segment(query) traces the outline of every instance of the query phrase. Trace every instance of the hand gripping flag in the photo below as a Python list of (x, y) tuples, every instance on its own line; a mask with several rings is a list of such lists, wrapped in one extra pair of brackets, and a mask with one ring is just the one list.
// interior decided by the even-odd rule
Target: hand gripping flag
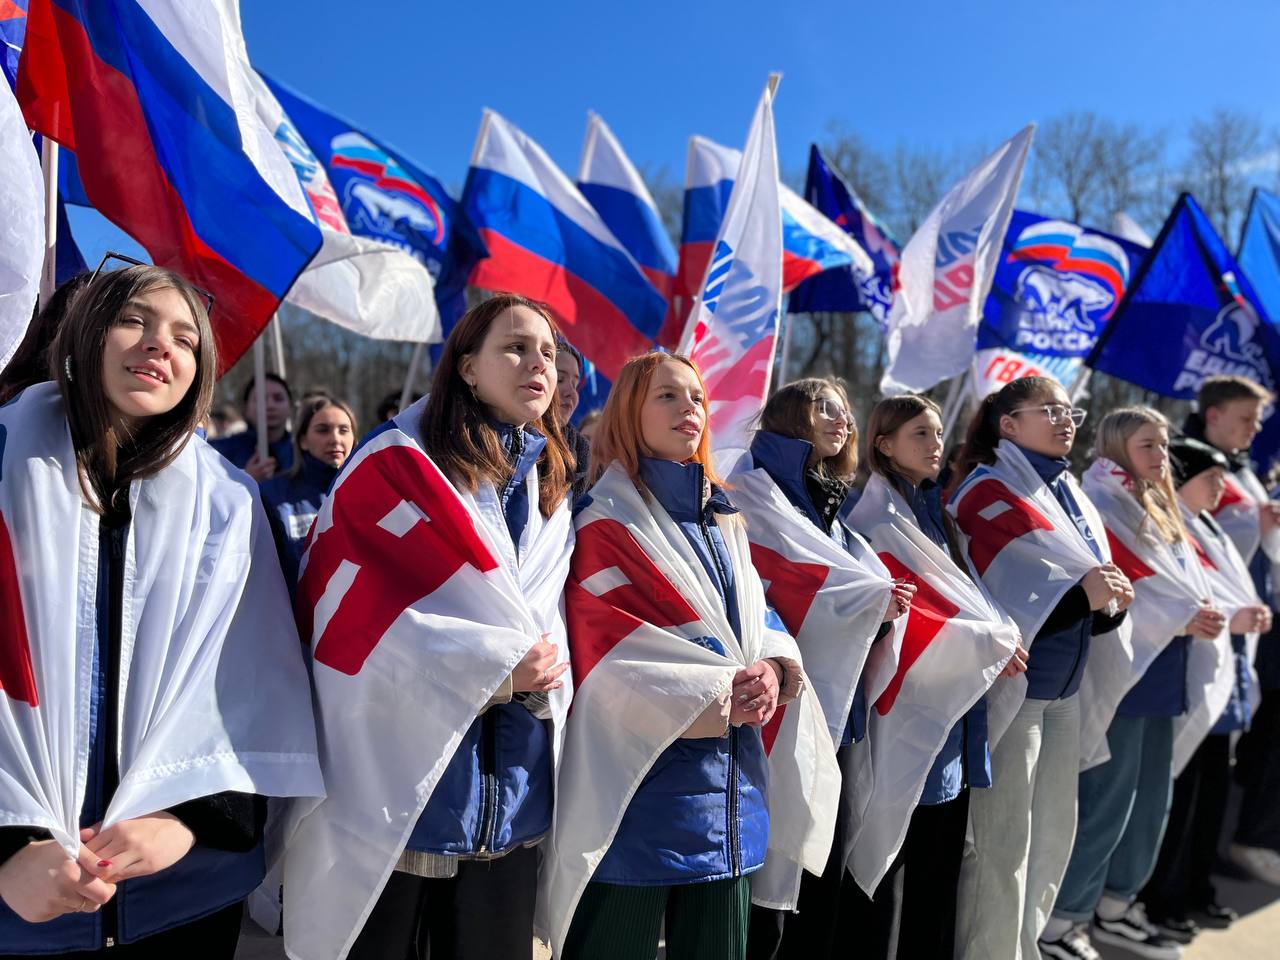
[(691, 357), (698, 366), (707, 387), (711, 417), (711, 435), (718, 461), (726, 474), (749, 445), (749, 427), (768, 394), (778, 331), (782, 289), (782, 245), (777, 157), (773, 120), (771, 80), (758, 102), (747, 138), (744, 159), (734, 181), (725, 216), (719, 228), (715, 248), (682, 336), (679, 351)]
[[(577, 688), (558, 773), (555, 824), (543, 868), (539, 921), (558, 956), (580, 896), (608, 849), (638, 785), (656, 760), (715, 699), (726, 693), (739, 669), (770, 656), (800, 662), (800, 652), (789, 635), (765, 629), (765, 594), (752, 566), (747, 538), (739, 520), (718, 520), (733, 566), (743, 635), (733, 634), (718, 593), (680, 531), (661, 506), (647, 501), (616, 462), (592, 488), (591, 501), (576, 517), (577, 541), (566, 597), (570, 649)], [(765, 868), (753, 876), (753, 900), (780, 908), (794, 905), (795, 889), (773, 881), (799, 879), (793, 864), (820, 875), (832, 842), (840, 775), (818, 699), (806, 693), (786, 707), (769, 750), (769, 848)], [(716, 638), (720, 651), (693, 641), (704, 637)]]
[(1183, 561), (1156, 531), (1145, 510), (1131, 492), (1133, 481), (1129, 474), (1108, 458), (1097, 458), (1083, 477), (1083, 489), (1102, 517), (1113, 560), (1133, 583), (1135, 595), (1125, 622), (1131, 625), (1127, 642), (1111, 633), (1097, 638), (1091, 647), (1079, 695), (1081, 707), (1081, 759), (1083, 769), (1099, 764), (1109, 757), (1105, 734), (1122, 699), (1174, 637), (1179, 635), (1201, 605), (1212, 600), (1204, 569), (1191, 543), (1181, 545)]
[(830, 311), (837, 312), (869, 311), (881, 326), (885, 325), (892, 303), (894, 286), (900, 255), (900, 246), (887, 227), (872, 214), (852, 187), (839, 172), (828, 163), (816, 145), (811, 145), (804, 199), (852, 237), (871, 258), (874, 272), (866, 275), (853, 266), (828, 270), (807, 279), (793, 290), (788, 301), (788, 312), (793, 313)]
[(929, 389), (941, 381), (961, 373), (972, 358), (982, 307), (990, 288), (1035, 126), (1030, 124), (966, 174), (939, 202), (903, 249), (898, 276), (899, 285), (888, 320), (888, 364), (880, 385), (883, 393), (890, 395)]
[[(1187, 667), (1188, 710), (1174, 720), (1174, 772), (1180, 773), (1227, 706), (1236, 680), (1236, 664), (1230, 633), (1226, 629), (1210, 642), (1197, 641), (1192, 644)], [(1247, 566), (1229, 537), (1213, 529), (1198, 515), (1179, 502), (1190, 541), (1212, 593), (1213, 605), (1230, 619), (1244, 607), (1264, 605), (1257, 593)], [(1259, 638), (1257, 631), (1244, 635), (1246, 659), (1253, 680), (1248, 689), (1255, 710), (1260, 696), (1258, 679), (1253, 666)]]
[(933, 763), (956, 722), (987, 692), (1015, 651), (1020, 636), (1016, 625), (948, 555), (920, 531), (905, 500), (878, 474), (873, 474), (849, 518), (852, 526), (865, 537), (893, 577), (905, 578), (917, 586), (896, 657), (882, 655), (883, 643), (874, 646), (864, 672), (871, 705), (866, 740), (853, 750), (854, 802), (846, 864), (867, 896), (874, 892), (897, 855)]
[[(1111, 558), (1101, 517), (1069, 473), (1063, 475), (1084, 515), (1089, 531), (1080, 531), (1017, 447), (1002, 439), (997, 447), (995, 464), (978, 466), (961, 484), (948, 507), (960, 533), (961, 545), (975, 575), (980, 577), (988, 592), (1019, 627), (1025, 648), (1030, 649), (1041, 626), (1066, 593), (1092, 569)], [(1027, 680), (1021, 675), (996, 682), (988, 699), (989, 737), (993, 750), (1024, 700)]]
[(45, 192), (39, 162), (32, 148), (32, 141), (17, 104), (7, 85), (0, 85), (0, 167), (4, 171), (0, 178), (0, 206), (4, 211), (4, 232), (0, 252), (0, 369), (8, 364), (27, 330), (38, 296), (45, 244), (44, 215)]
[(464, 189), (463, 206), (489, 249), (489, 258), (476, 264), (470, 283), (489, 290), (519, 293), (545, 303), (552, 309), (566, 336), (612, 380), (627, 360), (650, 349), (662, 323), (667, 303), (589, 202), (533, 140), (495, 112), (485, 110)]
[[(316, 518), (303, 559), (297, 602), (299, 629), (312, 650), (314, 698), (322, 732), (323, 768), (330, 794), (319, 806), (297, 805), (284, 856), (285, 946), (292, 958), (344, 958), (362, 928), (424, 808), (465, 733), (506, 677), (544, 634), (565, 648), (559, 607), (573, 539), (567, 502), (546, 519), (532, 509), (517, 561), (493, 485), (486, 483), (474, 494), (457, 491), (425, 453), (418, 429), (425, 398), (402, 412), (389, 427), (369, 438), (348, 462)], [(552, 695), (553, 714), (563, 718), (571, 688), (569, 684)], [(526, 480), (531, 505), (538, 503), (536, 470)]]
[[(230, 790), (278, 797), (323, 795), (310, 693), (270, 532), (254, 484), (194, 436), (170, 466), (131, 486), (132, 517), (124, 560), (120, 681), (119, 784), (106, 810), (105, 826), (169, 809), (181, 802)], [(90, 750), (86, 738), (96, 648), (107, 639), (97, 635), (99, 516), (82, 498), (73, 443), (58, 388), (50, 382), (29, 388), (0, 411), (0, 615), (5, 625), (0, 648), (0, 823), (47, 829), (74, 861), (80, 847), (79, 820), (85, 797)]]
[(1011, 217), (979, 327), (973, 373), (977, 395), (982, 398), (1015, 379), (1027, 376), (1047, 376), (1070, 388), (1102, 329), (1118, 307), (1130, 280), (1144, 259), (1147, 248), (1073, 223), (1015, 210)]
[(29, 126), (77, 153), (84, 190), (93, 206), (145, 247), (156, 263), (173, 269), (215, 295), (214, 322), (222, 368), (228, 369), (251, 344), (324, 240), (320, 228), (278, 193), (281, 183), (300, 194), (300, 188), (272, 135), (257, 115), (241, 64), (247, 62), (236, 0), (183, 5), (154, 0), (32, 0), (17, 90)]
[[(289, 151), (305, 182), (316, 185), (308, 194), (322, 219), (344, 222), (352, 235), (395, 247), (421, 264), (433, 279), (435, 299), (445, 336), (466, 309), (465, 289), (475, 262), (486, 255), (484, 245), (460, 207), (437, 178), (394, 149), (265, 75), (262, 79), (280, 103), (299, 139)], [(321, 176), (326, 174), (327, 190), (321, 184)]]
[[(1085, 365), (1162, 395), (1193, 400), (1205, 376), (1239, 374), (1274, 391), (1280, 381), (1280, 332), (1264, 310), (1254, 288), (1191, 195), (1181, 194), (1122, 303), (1097, 340)], [(1280, 419), (1269, 413), (1253, 447), (1253, 456), (1265, 469), (1280, 446)]]

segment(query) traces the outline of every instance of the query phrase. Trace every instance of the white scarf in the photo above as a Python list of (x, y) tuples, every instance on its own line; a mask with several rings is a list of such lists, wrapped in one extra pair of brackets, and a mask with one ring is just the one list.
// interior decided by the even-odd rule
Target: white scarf
[[(229, 790), (272, 796), (322, 796), (310, 692), (282, 575), (255, 484), (197, 437), (191, 437), (173, 463), (129, 488), (131, 518), (124, 560), (116, 745), (121, 780), (107, 808), (104, 826), (165, 810), (185, 801)], [(79, 850), (79, 821), (88, 774), (91, 689), (98, 635), (99, 516), (83, 500), (70, 432), (58, 387), (49, 382), (31, 387), (0, 411), (0, 594), (6, 626), (0, 644), (0, 824), (47, 828), (73, 859)]]

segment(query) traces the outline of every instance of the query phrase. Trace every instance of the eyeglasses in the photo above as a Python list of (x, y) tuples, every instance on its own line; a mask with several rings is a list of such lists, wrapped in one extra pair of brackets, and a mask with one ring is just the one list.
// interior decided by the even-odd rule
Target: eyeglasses
[(817, 398), (813, 403), (819, 415), (822, 419), (834, 422), (841, 421), (847, 426), (852, 426), (854, 422), (853, 414), (837, 402), (826, 398)]
[[(117, 270), (126, 269), (130, 266), (147, 266), (146, 262), (108, 250), (90, 277), (90, 285), (103, 272), (113, 272)], [(215, 300), (212, 293), (187, 281), (188, 285), (204, 299), (207, 312), (211, 316)], [(108, 263), (118, 261), (115, 265), (108, 267)]]
[(1051, 425), (1057, 425), (1068, 419), (1077, 427), (1081, 426), (1086, 419), (1087, 411), (1081, 408), (1075, 408), (1062, 404), (1046, 404), (1042, 405), (1019, 408), (1009, 412), (1010, 416), (1026, 412), (1041, 412), (1045, 413)]

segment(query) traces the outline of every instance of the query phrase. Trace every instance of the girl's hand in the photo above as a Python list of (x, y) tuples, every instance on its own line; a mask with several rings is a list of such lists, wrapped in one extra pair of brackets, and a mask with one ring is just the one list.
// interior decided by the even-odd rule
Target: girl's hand
[(547, 641), (548, 634), (544, 634), (542, 640), (534, 644), (512, 672), (512, 689), (516, 692), (544, 692), (560, 688), (564, 683), (558, 679), (569, 669), (569, 662), (557, 664), (558, 646)]
[(194, 845), (194, 836), (188, 827), (170, 813), (162, 812), (118, 823), (103, 831), (100, 824), (81, 831), (81, 839), (96, 858), (95, 873), (114, 884), (135, 877), (154, 874), (178, 862)]
[(909, 612), (911, 603), (917, 588), (916, 584), (906, 580), (894, 580), (892, 588), (892, 599), (883, 622), (889, 622)]
[(1206, 604), (1200, 608), (1184, 628), (1184, 632), (1199, 639), (1212, 640), (1227, 626), (1227, 619), (1223, 613)]
[(762, 726), (772, 718), (777, 706), (780, 676), (777, 668), (770, 660), (761, 660), (737, 673), (732, 682), (730, 724)]
[(260, 483), (274, 476), (277, 464), (272, 456), (262, 457), (255, 451), (244, 467), (246, 473)]
[(1001, 672), (1000, 677), (1013, 677), (1026, 672), (1029, 658), (1029, 653), (1019, 642), (1012, 657)]
[(1262, 633), (1268, 631), (1271, 625), (1271, 613), (1268, 607), (1260, 605), (1255, 605), (1242, 608), (1231, 618), (1229, 626), (1230, 634), (1244, 634), (1254, 632)]
[(9, 858), (0, 868), (0, 898), (22, 919), (30, 923), (45, 922), (69, 913), (80, 912), (95, 912), (115, 894), (116, 886), (95, 875), (96, 864), (100, 858), (82, 844), (77, 861), (70, 860), (55, 840), (33, 841)]

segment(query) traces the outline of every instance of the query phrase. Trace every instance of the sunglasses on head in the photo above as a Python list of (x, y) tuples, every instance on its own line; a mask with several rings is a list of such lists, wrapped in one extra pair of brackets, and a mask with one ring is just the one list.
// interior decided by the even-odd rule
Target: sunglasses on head
[[(90, 285), (103, 272), (109, 273), (135, 266), (149, 266), (145, 262), (113, 251), (108, 251), (93, 272), (90, 278)], [(215, 300), (212, 293), (187, 281), (188, 285), (200, 295), (205, 302), (207, 313), (211, 316)]]

